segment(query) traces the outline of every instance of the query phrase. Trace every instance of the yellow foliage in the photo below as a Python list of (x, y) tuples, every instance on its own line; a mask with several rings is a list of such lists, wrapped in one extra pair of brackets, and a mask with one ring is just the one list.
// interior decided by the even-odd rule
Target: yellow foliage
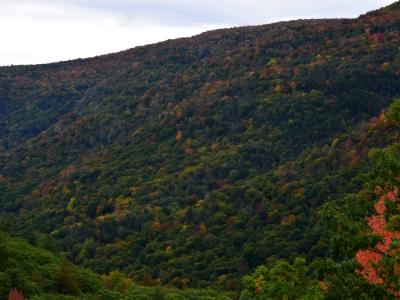
[(282, 93), (283, 92), (283, 88), (282, 85), (278, 84), (275, 88), (275, 92), (278, 93)]
[(289, 215), (285, 217), (284, 217), (281, 222), (281, 225), (286, 225), (284, 226), (290, 225), (296, 221), (297, 217), (294, 215)]
[(126, 208), (128, 208), (131, 201), (131, 199), (130, 198), (120, 197), (115, 200), (115, 205), (114, 205), (116, 210), (120, 210)]
[(200, 226), (200, 232), (201, 234), (205, 234), (207, 232), (207, 228), (205, 224), (203, 223), (201, 223)]
[(273, 66), (278, 64), (278, 60), (275, 58), (274, 58), (270, 59), (270, 61), (268, 62), (268, 66)]
[(201, 166), (199, 165), (192, 165), (194, 166), (189, 166), (184, 169), (180, 174), (180, 178), (181, 177), (189, 176), (195, 173), (199, 170)]
[(67, 206), (67, 212), (68, 210), (71, 214), (74, 211), (76, 203), (77, 203), (77, 199), (76, 197), (72, 197), (69, 202)]
[(295, 190), (293, 194), (294, 197), (298, 199), (301, 198), (305, 197), (304, 196), (305, 190), (305, 188), (300, 188), (296, 190)]
[(261, 273), (256, 279), (254, 284), (255, 288), (255, 294), (259, 295), (262, 291), (265, 284), (265, 279), (263, 275)]
[(230, 224), (235, 224), (240, 221), (240, 217), (238, 216), (232, 216), (228, 218), (227, 222)]

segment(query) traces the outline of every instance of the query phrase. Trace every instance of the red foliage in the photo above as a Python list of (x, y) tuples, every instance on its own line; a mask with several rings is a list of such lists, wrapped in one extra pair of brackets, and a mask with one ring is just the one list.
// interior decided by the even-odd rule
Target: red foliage
[(393, 232), (386, 230), (386, 221), (384, 216), (385, 210), (385, 200), (395, 201), (397, 197), (395, 192), (390, 192), (380, 197), (380, 198), (375, 204), (375, 209), (377, 214), (369, 218), (368, 219), (368, 223), (373, 233), (382, 237), (382, 242), (378, 243), (373, 249), (362, 250), (357, 252), (356, 259), (363, 269), (358, 271), (365, 279), (374, 284), (383, 284), (384, 282), (382, 278), (378, 275), (379, 269), (377, 266), (381, 260), (382, 254), (386, 252), (394, 239), (400, 239), (400, 232)]
[(24, 300), (25, 298), (25, 297), (22, 292), (21, 292), (16, 289), (11, 289), (8, 297), (8, 300)]
[(369, 40), (374, 43), (383, 43), (385, 40), (385, 35), (382, 33), (374, 33), (369, 36)]

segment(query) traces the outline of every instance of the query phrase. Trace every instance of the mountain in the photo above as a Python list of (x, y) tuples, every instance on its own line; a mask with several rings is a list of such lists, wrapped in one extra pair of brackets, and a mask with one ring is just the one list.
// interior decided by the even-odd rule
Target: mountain
[(369, 170), (368, 151), (399, 141), (399, 128), (386, 121), (382, 114), (400, 93), (400, 1), (389, 6), (363, 15), (356, 19), (304, 20), (212, 31), (194, 37), (168, 41), (95, 58), (43, 65), (2, 67), (0, 73), (0, 205), (2, 229), (34, 241), (37, 233), (46, 234), (57, 242), (73, 262), (101, 273), (120, 270), (138, 282), (198, 287), (215, 286), (231, 290), (240, 290), (240, 278), (257, 267), (277, 257), (290, 260), (299, 255), (311, 260), (329, 256), (329, 238), (316, 213), (328, 201), (340, 202), (345, 195), (358, 192), (363, 185), (362, 175)]

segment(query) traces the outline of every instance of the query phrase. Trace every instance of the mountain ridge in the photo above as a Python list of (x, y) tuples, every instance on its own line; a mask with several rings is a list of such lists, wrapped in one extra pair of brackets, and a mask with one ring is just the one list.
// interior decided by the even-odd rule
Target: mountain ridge
[[(168, 41), (95, 58), (43, 65), (0, 68), (0, 210), (5, 218), (11, 217), (18, 232), (29, 238), (36, 231), (45, 233), (62, 242), (73, 261), (101, 272), (119, 268), (138, 280), (148, 279), (183, 286), (189, 281), (192, 286), (203, 286), (216, 281), (225, 288), (238, 289), (238, 277), (275, 256), (289, 258), (311, 252), (309, 259), (326, 255), (327, 248), (323, 230), (315, 224), (307, 222), (328, 198), (338, 199), (347, 192), (355, 192), (359, 185), (357, 175), (369, 167), (364, 155), (370, 147), (362, 143), (371, 139), (372, 146), (379, 147), (393, 142), (392, 131), (378, 117), (400, 93), (400, 62), (399, 49), (400, 11), (397, 4), (353, 19), (320, 20), (281, 22), (268, 25), (212, 31), (194, 37)], [(303, 167), (328, 178), (319, 180), (303, 174)], [(369, 127), (387, 128), (372, 138)], [(342, 148), (334, 156), (335, 143)], [(359, 142), (351, 139), (353, 131)]]

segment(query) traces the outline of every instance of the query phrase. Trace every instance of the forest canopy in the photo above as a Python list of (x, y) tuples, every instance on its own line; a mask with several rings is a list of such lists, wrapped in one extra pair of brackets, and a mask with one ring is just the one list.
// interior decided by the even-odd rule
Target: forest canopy
[(0, 265), (1, 298), (14, 287), (29, 297), (87, 297), (91, 299), (122, 299), (140, 295), (147, 299), (265, 299), (391, 299), (399, 294), (398, 243), (400, 224), (399, 210), (400, 42), (400, 6), (398, 1), (388, 7), (365, 14), (356, 19), (302, 20), (213, 31), (190, 38), (174, 40), (89, 59), (34, 66), (0, 67), (0, 221), (2, 258)]

